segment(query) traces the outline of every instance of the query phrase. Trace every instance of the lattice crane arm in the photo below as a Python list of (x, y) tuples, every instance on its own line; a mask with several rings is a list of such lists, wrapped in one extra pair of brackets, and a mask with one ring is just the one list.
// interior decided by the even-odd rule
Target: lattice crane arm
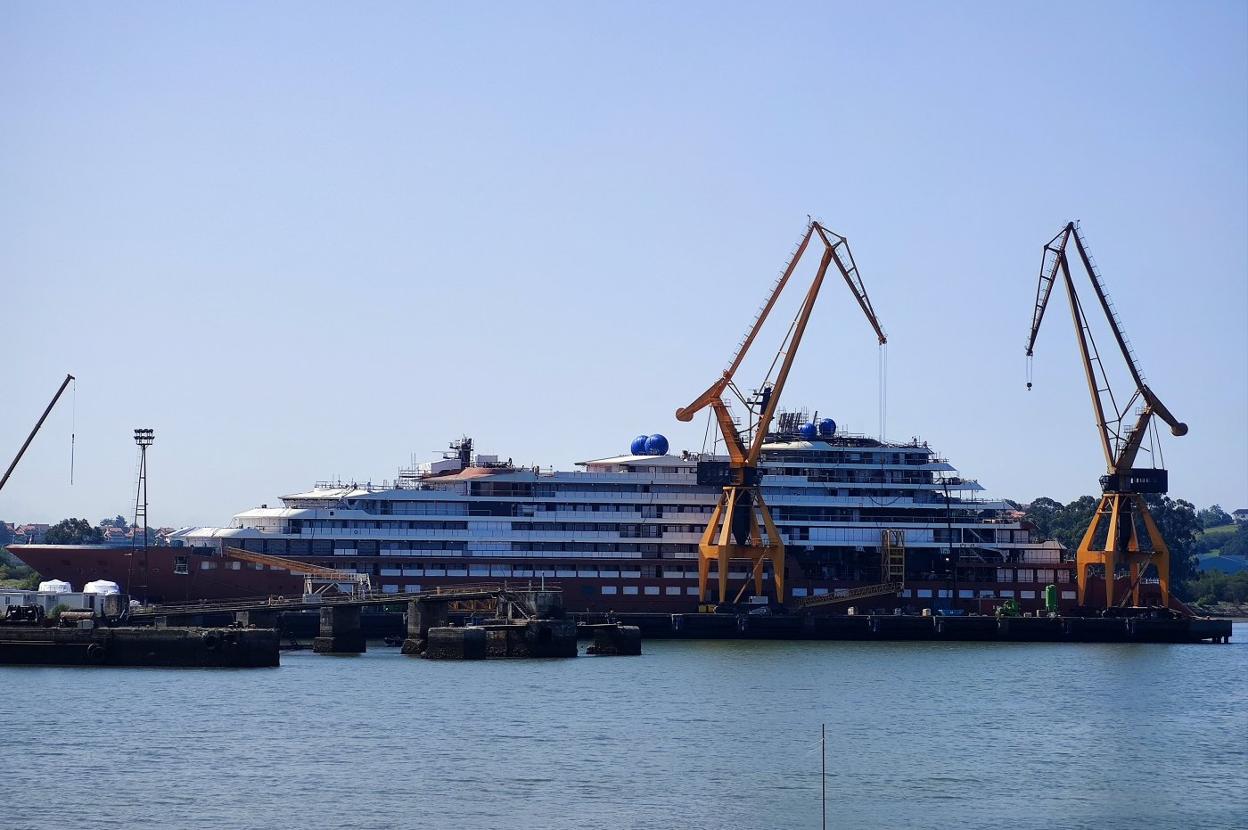
[(24, 442), (16, 455), (0, 480), (0, 490), (5, 485), (31, 443), (69, 384), (75, 380), (73, 374), (67, 374), (65, 378)]
[[(1053, 286), (1060, 277), (1067, 291), (1082, 362), (1089, 389), (1109, 473), (1127, 472), (1132, 466), (1147, 432), (1150, 419), (1154, 414), (1169, 425), (1173, 434), (1179, 436), (1186, 434), (1189, 428), (1174, 416), (1145, 382), (1137, 360), (1129, 346), (1118, 318), (1076, 223), (1070, 222), (1044, 246), (1031, 327), (1025, 353), (1031, 357)], [(1119, 436), (1111, 429), (1102, 394), (1112, 394), (1102, 366), (1099, 381), (1094, 361), (1099, 364), (1100, 359), (1091, 340), (1090, 328), (1071, 274), (1068, 250), (1071, 240), (1089, 279), (1095, 296), (1136, 388), (1132, 401), (1137, 397), (1143, 401), (1139, 417), (1125, 436)], [(1116, 410), (1115, 414), (1120, 420), (1124, 413)]]
[(1058, 269), (1064, 259), (1064, 251), (1070, 234), (1073, 230), (1073, 225), (1069, 224), (1045, 245), (1044, 249), (1031, 326), (1026, 348), (1026, 356), (1032, 357), (1035, 344), (1057, 274)]
[(676, 418), (684, 423), (690, 421), (697, 412), (716, 401), (722, 400), (722, 394), (732, 381), (746, 354), (767, 318), (805, 251), (814, 232), (815, 223), (811, 222), (793, 256), (779, 279), (774, 286), (766, 302), (758, 314), (722, 376), (690, 404), (676, 411)]
[[(828, 268), (835, 264), (876, 334), (881, 345), (888, 341), (867, 293), (846, 239), (828, 230), (818, 222), (812, 221), (808, 225), (801, 241), (721, 377), (691, 403), (676, 411), (677, 420), (687, 422), (708, 405), (712, 407), (733, 464), (756, 465), (769, 427)], [(745, 447), (723, 397), (732, 382), (745, 356), (789, 281), (799, 261), (816, 234), (825, 247), (817, 273), (806, 293), (790, 334), (780, 348), (776, 380), (765, 392), (751, 446)]]

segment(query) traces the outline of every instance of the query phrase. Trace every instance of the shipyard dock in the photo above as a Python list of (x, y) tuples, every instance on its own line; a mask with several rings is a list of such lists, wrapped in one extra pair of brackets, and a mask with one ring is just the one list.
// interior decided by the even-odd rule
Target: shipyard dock
[[(786, 640), (1047, 642), (1052, 643), (1228, 643), (1233, 629), (1230, 620), (1201, 618), (1032, 616), (1028, 617), (964, 616), (926, 616), (887, 614), (833, 615), (675, 614), (622, 613), (610, 615), (611, 621), (638, 628), (643, 639), (731, 639)], [(575, 615), (583, 624), (605, 621), (607, 615)]]
[(0, 665), (42, 665), (207, 668), (252, 668), (275, 667), (279, 665), (278, 632), (272, 629), (202, 628), (99, 627), (90, 629), (34, 626), (0, 626)]

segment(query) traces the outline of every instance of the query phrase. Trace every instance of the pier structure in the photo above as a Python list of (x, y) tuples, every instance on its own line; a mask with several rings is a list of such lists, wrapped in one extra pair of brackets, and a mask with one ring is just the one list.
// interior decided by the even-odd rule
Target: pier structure
[[(313, 645), (314, 652), (330, 654), (357, 654), (366, 651), (365, 633), (361, 624), (361, 611), (366, 607), (401, 605), (406, 607), (406, 637), (403, 648), (406, 654), (424, 654), (428, 646), (431, 630), (447, 628), (451, 612), (491, 610), (496, 620), (491, 626), (518, 625), (529, 628), (545, 624), (550, 633), (535, 635), (542, 644), (550, 637), (562, 640), (566, 635), (561, 625), (553, 625), (563, 618), (562, 591), (556, 586), (511, 586), (505, 583), (484, 583), (418, 592), (379, 594), (354, 594), (337, 596), (318, 594), (147, 606), (130, 612), (130, 622), (161, 627), (194, 626), (229, 618), (243, 627), (278, 628), (283, 613), (319, 611), (319, 626)], [(572, 643), (575, 649), (575, 623), (570, 623)]]

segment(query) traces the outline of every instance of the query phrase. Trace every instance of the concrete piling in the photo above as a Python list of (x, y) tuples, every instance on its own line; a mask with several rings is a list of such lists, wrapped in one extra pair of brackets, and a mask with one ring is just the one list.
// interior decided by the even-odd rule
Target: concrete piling
[(279, 621), (280, 611), (263, 609), (249, 609), (251, 610), (238, 611), (234, 613), (235, 622), (245, 628), (280, 629)]
[(641, 632), (639, 627), (616, 624), (591, 626), (594, 639), (587, 650), (588, 654), (600, 656), (632, 656), (641, 654)]
[(366, 648), (365, 638), (360, 623), (360, 607), (356, 605), (335, 605), (320, 608), (320, 635), (313, 640), (313, 651), (317, 653), (336, 654), (356, 654), (365, 652)]
[(490, 623), (480, 626), (429, 628), (426, 647), (420, 655), (428, 659), (496, 659), (565, 658), (577, 656), (577, 625), (569, 619)]

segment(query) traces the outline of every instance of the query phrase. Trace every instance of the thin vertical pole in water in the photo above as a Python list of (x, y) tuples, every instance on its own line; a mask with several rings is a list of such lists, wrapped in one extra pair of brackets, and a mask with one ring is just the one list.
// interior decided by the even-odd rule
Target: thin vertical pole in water
[(821, 792), (822, 826), (823, 830), (826, 830), (826, 727), (826, 723), (821, 725)]

